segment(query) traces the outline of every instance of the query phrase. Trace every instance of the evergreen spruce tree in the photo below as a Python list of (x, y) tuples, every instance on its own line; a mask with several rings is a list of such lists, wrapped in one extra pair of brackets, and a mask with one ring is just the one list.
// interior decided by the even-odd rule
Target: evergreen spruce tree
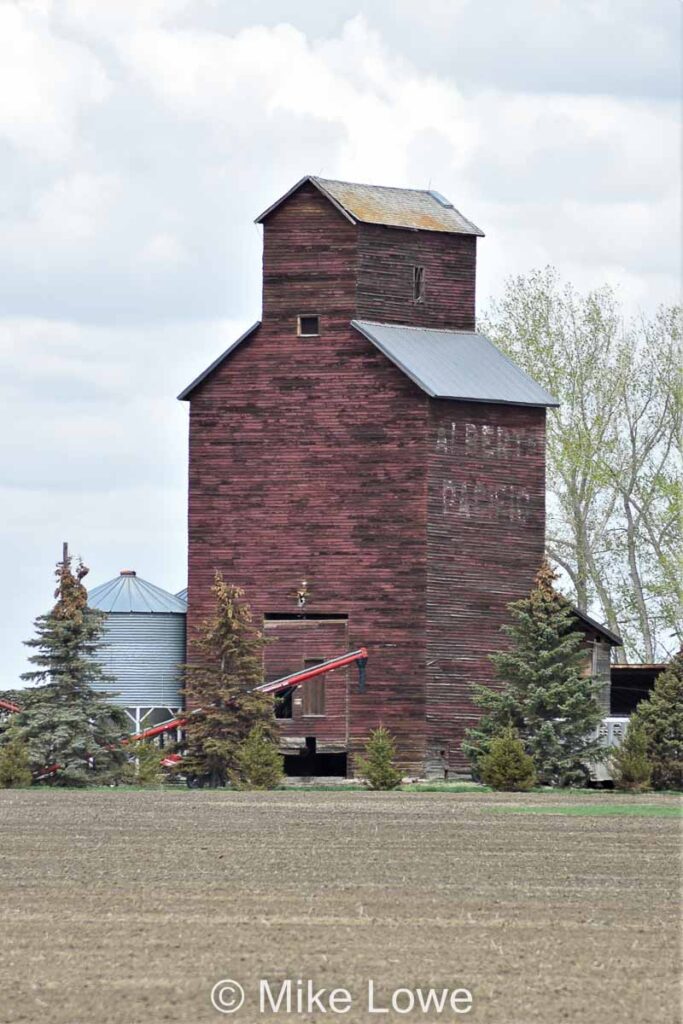
[(537, 780), (533, 760), (525, 751), (524, 745), (512, 728), (508, 727), (500, 734), (491, 739), (489, 752), (480, 759), (479, 769), (482, 781), (496, 790), (513, 791), (526, 791), (532, 788)]
[(365, 749), (365, 757), (359, 757), (356, 761), (357, 774), (363, 779), (368, 787), (375, 790), (389, 790), (397, 788), (401, 784), (402, 774), (395, 765), (396, 749), (394, 738), (388, 730), (381, 726), (370, 733)]
[(637, 792), (648, 788), (652, 773), (652, 766), (647, 757), (647, 738), (644, 728), (640, 723), (631, 721), (622, 744), (614, 750), (611, 760), (611, 765), (615, 788), (633, 792)]
[(81, 581), (89, 570), (79, 561), (73, 570), (71, 557), (67, 556), (56, 567), (56, 604), (49, 613), (40, 616), (35, 620), (36, 636), (25, 643), (36, 652), (28, 659), (37, 668), (22, 675), (22, 681), (39, 685), (20, 693), (21, 710), (0, 724), (0, 745), (15, 738), (26, 744), (32, 775), (52, 784), (80, 786), (117, 780), (126, 762), (126, 754), (118, 742), (127, 729), (127, 719), (124, 710), (108, 703), (113, 693), (95, 690), (92, 685), (110, 682), (97, 657), (103, 646), (104, 614), (87, 606), (87, 592)]
[(239, 787), (249, 789), (267, 790), (276, 788), (283, 779), (284, 758), (279, 752), (278, 746), (271, 736), (265, 733), (263, 725), (259, 723), (252, 728), (247, 736), (240, 744), (237, 750), (237, 774), (234, 780)]
[(640, 703), (631, 718), (627, 736), (633, 727), (642, 727), (647, 741), (646, 749), (648, 758), (652, 765), (652, 786), (656, 789), (670, 789), (683, 790), (683, 650), (674, 657), (665, 671), (660, 674), (648, 699)]
[(557, 576), (545, 562), (537, 574), (534, 588), (528, 597), (508, 605), (512, 623), (502, 628), (512, 642), (507, 650), (491, 655), (497, 676), (504, 686), (498, 691), (481, 685), (474, 685), (474, 700), (486, 713), (476, 727), (468, 731), (462, 747), (472, 764), (475, 776), (480, 777), (480, 761), (489, 751), (492, 738), (509, 726), (515, 729), (532, 759), (540, 782), (549, 785), (586, 784), (589, 764), (605, 759), (605, 752), (597, 739), (596, 728), (603, 715), (596, 698), (596, 685), (593, 679), (584, 675), (585, 652), (582, 648), (583, 635), (575, 630), (573, 613), (569, 602), (553, 588)]
[(0, 788), (22, 788), (30, 786), (32, 781), (27, 746), (21, 739), (11, 736), (0, 747)]
[(195, 642), (199, 663), (185, 666), (185, 697), (188, 710), (201, 709), (191, 715), (185, 728), (184, 759), (177, 769), (200, 785), (223, 786), (233, 777), (239, 777), (238, 749), (255, 725), (262, 726), (262, 736), (275, 742), (277, 734), (272, 696), (250, 692), (263, 681), (262, 653), (266, 638), (253, 625), (251, 613), (241, 588), (225, 583), (220, 573), (216, 573), (212, 590), (216, 600), (216, 613), (204, 623)]

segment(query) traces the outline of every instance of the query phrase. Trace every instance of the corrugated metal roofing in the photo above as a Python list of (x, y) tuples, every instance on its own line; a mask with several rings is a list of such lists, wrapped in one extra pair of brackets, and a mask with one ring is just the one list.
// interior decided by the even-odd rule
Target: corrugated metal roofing
[(179, 599), (187, 603), (188, 597), (188, 589), (189, 588), (185, 587), (174, 595)]
[(186, 614), (186, 603), (176, 596), (146, 581), (129, 571), (125, 571), (115, 578), (90, 590), (88, 594), (88, 606), (109, 613), (171, 613)]
[(483, 236), (483, 231), (465, 217), (446, 199), (439, 193), (432, 190), (422, 190), (371, 185), (339, 181), (312, 176), (305, 176), (258, 217), (255, 223), (260, 223), (283, 202), (304, 184), (309, 181), (351, 221), (420, 230)]
[(431, 397), (532, 406), (559, 406), (557, 400), (518, 367), (483, 335), (473, 332), (404, 326), (353, 320), (351, 324)]

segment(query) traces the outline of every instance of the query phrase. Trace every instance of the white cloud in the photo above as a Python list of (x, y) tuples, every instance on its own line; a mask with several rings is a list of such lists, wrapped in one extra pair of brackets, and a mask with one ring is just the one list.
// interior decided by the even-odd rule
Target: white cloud
[(0, 517), (15, 599), (0, 615), (7, 685), (13, 685), (32, 618), (50, 599), (49, 569), (64, 538), (85, 555), (98, 582), (128, 563), (164, 586), (180, 587), (184, 580), (186, 410), (173, 397), (259, 314), (260, 232), (251, 219), (305, 173), (439, 189), (486, 231), (479, 262), (479, 301), (498, 290), (504, 277), (552, 262), (579, 287), (617, 284), (628, 306), (673, 301), (678, 292), (680, 206), (677, 110), (672, 100), (668, 22), (660, 1), (522, 0), (507, 6), (485, 0), (395, 0), (329, 0), (325, 5), (293, 0), (285, 8), (274, 0), (225, 5), (204, 0), (44, 0), (0, 5), (0, 308), (0, 428), (11, 441), (3, 453)]
[(137, 263), (153, 268), (157, 268), (162, 271), (167, 268), (180, 266), (188, 262), (189, 258), (186, 248), (173, 235), (166, 233), (157, 233), (146, 242), (136, 257)]
[(54, 35), (50, 29), (48, 4), (2, 3), (0, 7), (0, 136), (13, 145), (47, 159), (66, 159), (76, 139), (78, 117), (82, 110), (105, 99), (112, 89), (106, 73), (95, 55), (83, 47)]

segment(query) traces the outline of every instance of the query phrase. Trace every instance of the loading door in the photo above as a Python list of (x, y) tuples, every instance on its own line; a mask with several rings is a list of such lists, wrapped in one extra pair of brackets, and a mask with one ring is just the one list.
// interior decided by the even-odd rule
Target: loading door
[[(318, 753), (346, 752), (348, 744), (349, 685), (350, 677), (349, 667), (309, 680), (284, 695), (276, 704), (276, 713), (280, 721), (283, 749), (294, 752), (313, 749)], [(350, 651), (346, 616), (311, 617), (266, 615), (264, 621), (264, 630), (267, 642), (264, 652), (265, 680), (270, 681)]]

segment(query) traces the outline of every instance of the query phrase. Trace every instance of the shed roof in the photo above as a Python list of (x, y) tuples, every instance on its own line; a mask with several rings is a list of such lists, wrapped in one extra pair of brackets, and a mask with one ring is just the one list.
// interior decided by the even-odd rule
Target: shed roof
[(352, 183), (311, 176), (305, 176), (257, 218), (255, 223), (261, 223), (287, 199), (309, 181), (352, 223), (360, 222), (408, 229), (483, 236), (484, 232), (458, 211), (450, 201), (434, 190), (422, 190)]
[(173, 613), (184, 614), (187, 608), (186, 601), (140, 578), (132, 570), (123, 570), (119, 576), (90, 590), (88, 594), (88, 606), (109, 613)]
[(583, 624), (599, 633), (609, 642), (611, 646), (623, 646), (623, 642), (620, 636), (576, 607), (571, 608), (575, 615)]
[(353, 320), (351, 324), (431, 397), (471, 401), (532, 406), (558, 406), (559, 402), (517, 366), (483, 335), (473, 332), (417, 327)]

